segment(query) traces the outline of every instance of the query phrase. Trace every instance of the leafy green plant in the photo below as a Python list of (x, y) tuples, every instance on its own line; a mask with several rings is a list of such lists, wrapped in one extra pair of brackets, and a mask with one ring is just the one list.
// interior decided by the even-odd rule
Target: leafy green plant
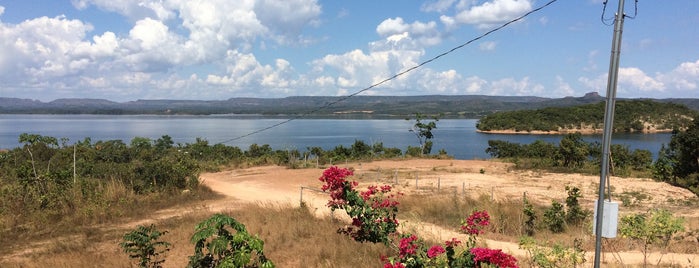
[(548, 268), (565, 267), (575, 267), (585, 262), (585, 252), (581, 247), (581, 240), (575, 239), (573, 248), (564, 246), (559, 244), (555, 244), (551, 247), (537, 245), (536, 240), (531, 237), (521, 237), (519, 244), (520, 248), (526, 250), (529, 256), (530, 264), (534, 267)]
[(544, 222), (549, 230), (554, 233), (560, 233), (565, 230), (566, 222), (565, 224), (566, 214), (564, 208), (562, 204), (554, 200), (549, 208), (545, 210), (544, 215)]
[(646, 213), (640, 214), (633, 214), (622, 217), (619, 226), (619, 232), (623, 237), (631, 239), (641, 243), (643, 247), (644, 263), (644, 267), (646, 266), (649, 247), (655, 245), (666, 247), (674, 234), (684, 230), (684, 220), (673, 216), (671, 212), (663, 209), (657, 209)]
[(536, 228), (535, 222), (537, 218), (536, 212), (534, 210), (532, 203), (528, 201), (529, 200), (525, 197), (523, 201), (524, 205), (523, 210), (523, 214), (525, 215), (524, 230), (526, 235), (529, 236), (533, 236), (535, 232)]
[(213, 216), (196, 225), (195, 233), (192, 235), (191, 242), (195, 244), (195, 254), (190, 257), (188, 267), (193, 268), (214, 267), (218, 268), (239, 267), (254, 267), (273, 268), (274, 264), (266, 258), (263, 252), (263, 248), (264, 242), (259, 238), (248, 233), (244, 225), (229, 216), (222, 214), (214, 214)]
[(565, 219), (567, 224), (576, 225), (580, 224), (590, 215), (589, 211), (583, 209), (580, 205), (578, 199), (582, 198), (582, 194), (579, 188), (577, 187), (566, 186), (565, 189), (567, 193), (566, 203), (567, 211), (565, 215)]
[(150, 267), (155, 268), (162, 267), (161, 265), (165, 260), (158, 257), (169, 250), (170, 243), (159, 240), (161, 236), (167, 233), (167, 231), (160, 232), (156, 228), (152, 223), (149, 227), (139, 226), (134, 230), (123, 235), (123, 242), (119, 244), (123, 251), (128, 254), (131, 259), (137, 259), (139, 267), (145, 268)]

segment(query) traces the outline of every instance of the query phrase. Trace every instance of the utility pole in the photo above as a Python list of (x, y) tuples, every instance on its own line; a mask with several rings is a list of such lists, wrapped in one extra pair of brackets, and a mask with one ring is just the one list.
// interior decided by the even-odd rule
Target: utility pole
[(618, 9), (615, 15), (615, 19), (609, 70), (607, 87), (606, 102), (606, 107), (604, 121), (604, 128), (602, 145), (603, 149), (601, 164), (600, 180), (596, 211), (597, 215), (595, 225), (595, 230), (596, 238), (595, 249), (594, 268), (600, 268), (602, 230), (604, 206), (604, 195), (606, 183), (609, 175), (610, 150), (611, 138), (613, 130), (613, 124), (617, 83), (617, 78), (619, 66), (620, 50), (624, 18), (624, 4), (625, 0), (618, 0)]

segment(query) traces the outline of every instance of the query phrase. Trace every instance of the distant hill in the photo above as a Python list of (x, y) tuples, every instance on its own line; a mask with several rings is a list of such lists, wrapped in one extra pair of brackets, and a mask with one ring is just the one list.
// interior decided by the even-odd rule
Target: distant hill
[[(547, 98), (528, 96), (447, 95), (403, 96), (355, 96), (350, 98), (323, 96), (299, 96), (280, 98), (233, 98), (226, 100), (203, 101), (199, 100), (141, 100), (125, 102), (116, 102), (99, 99), (60, 99), (49, 102), (14, 98), (0, 98), (0, 114), (136, 114), (181, 115), (242, 114), (258, 114), (268, 116), (290, 116), (307, 115), (313, 117), (371, 117), (404, 117), (419, 112), (425, 114), (442, 114), (446, 118), (478, 118), (495, 112), (552, 107), (564, 107), (601, 102), (605, 100), (594, 92), (581, 97)], [(667, 99), (655, 101), (680, 103), (699, 111), (699, 99)]]
[[(560, 133), (579, 132), (586, 134), (601, 133), (603, 129), (603, 124), (605, 113), (605, 106), (603, 102), (591, 104), (565, 107), (549, 107), (540, 109), (497, 112), (486, 116), (480, 119), (476, 126), (479, 131), (495, 133), (533, 133), (537, 134), (548, 133), (556, 134)], [(698, 110), (691, 110), (682, 104), (656, 101), (647, 99), (643, 100), (617, 100), (614, 118), (614, 132), (670, 132), (676, 129), (680, 130), (685, 129), (691, 125), (693, 121), (699, 114)]]

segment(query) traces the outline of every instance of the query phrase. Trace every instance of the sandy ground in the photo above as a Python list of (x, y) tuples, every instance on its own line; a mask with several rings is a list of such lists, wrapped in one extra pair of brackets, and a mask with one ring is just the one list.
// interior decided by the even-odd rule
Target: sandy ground
[[(584, 207), (592, 209), (598, 190), (599, 176), (586, 176), (578, 174), (555, 174), (532, 171), (513, 171), (511, 164), (492, 161), (460, 160), (422, 160), (377, 161), (366, 163), (341, 164), (338, 166), (352, 168), (356, 171), (354, 178), (362, 184), (391, 183), (397, 185), (397, 190), (407, 194), (418, 192), (452, 191), (477, 197), (483, 195), (488, 195), (497, 200), (514, 198), (521, 199), (525, 192), (528, 199), (543, 204), (550, 204), (552, 199), (564, 202), (567, 195), (564, 189), (566, 185), (578, 187), (582, 190), (584, 197), (580, 202)], [(301, 200), (314, 209), (318, 216), (327, 216), (330, 210), (325, 207), (327, 195), (318, 191), (321, 185), (318, 179), (322, 173), (322, 169), (290, 169), (274, 166), (265, 166), (202, 174), (202, 182), (217, 192), (241, 202), (263, 203), (278, 202), (298, 205)], [(697, 198), (687, 190), (650, 180), (611, 177), (611, 184), (613, 188), (612, 198), (618, 200), (615, 196), (633, 192), (646, 194), (650, 199), (641, 200), (639, 205), (632, 209), (620, 206), (620, 214), (646, 210), (651, 207), (665, 207), (671, 209), (677, 215), (688, 217), (699, 217), (699, 211), (679, 205), (676, 200)], [(401, 221), (405, 228), (416, 229), (424, 236), (430, 236), (440, 240), (446, 240), (454, 237), (466, 239), (462, 234), (426, 223)], [(649, 263), (656, 263), (662, 256), (662, 263), (682, 267), (688, 267), (699, 260), (699, 256), (691, 254), (662, 254), (655, 252), (649, 256)], [(619, 252), (618, 254), (604, 253), (604, 263), (622, 263), (626, 265), (642, 265), (643, 257), (640, 252)], [(488, 247), (500, 248), (517, 256), (525, 256), (526, 252), (519, 249), (517, 243), (487, 240)], [(591, 263), (595, 252), (590, 252), (585, 255), (590, 259), (587, 263)], [(212, 204), (211, 210), (216, 210), (217, 204)]]

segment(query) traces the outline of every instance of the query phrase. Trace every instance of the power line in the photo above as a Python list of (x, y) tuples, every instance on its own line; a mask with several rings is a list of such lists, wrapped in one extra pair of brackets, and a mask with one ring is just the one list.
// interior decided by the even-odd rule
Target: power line
[[(603, 8), (601, 18), (601, 20), (604, 25), (610, 26), (614, 25), (614, 21), (615, 19), (614, 17), (610, 18), (605, 18), (606, 8), (607, 8), (608, 0), (603, 1)], [(626, 18), (631, 19), (635, 19), (638, 13), (638, 0), (634, 0), (634, 14), (633, 16), (629, 16), (624, 13), (623, 16)], [(620, 11), (618, 12), (622, 12), (624, 11)]]
[(534, 9), (493, 29), (490, 30), (466, 42), (438, 55), (409, 68), (395, 74), (387, 78), (360, 90), (331, 102), (305, 113), (301, 114), (280, 122), (231, 139), (226, 140), (219, 143), (226, 143), (254, 135), (304, 117), (330, 107), (338, 103), (381, 85), (395, 79), (419, 68), (466, 46), (508, 26), (523, 19), (532, 14), (537, 12), (558, 1), (559, 0), (551, 0), (545, 4)]

